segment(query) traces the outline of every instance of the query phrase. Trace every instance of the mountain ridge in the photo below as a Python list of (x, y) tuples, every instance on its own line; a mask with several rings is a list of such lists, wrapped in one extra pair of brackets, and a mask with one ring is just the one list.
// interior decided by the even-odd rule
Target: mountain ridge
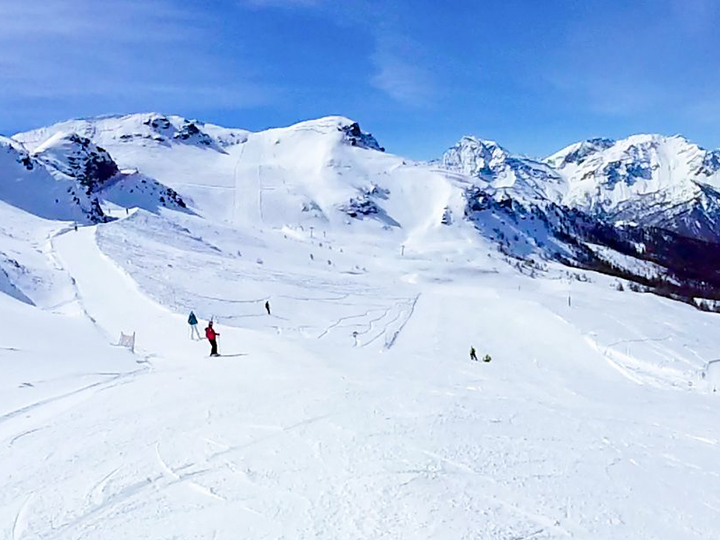
[[(494, 161), (487, 161), (487, 146), (479, 143), (480, 139), (465, 136), (441, 158), (443, 166), (494, 182), (510, 174), (525, 180), (525, 190), (522, 182), (513, 182), (514, 189), (507, 191), (506, 196), (543, 205), (544, 199), (568, 208), (581, 210), (605, 221), (614, 222), (633, 221), (640, 224), (658, 226), (683, 234), (712, 241), (720, 240), (720, 215), (715, 194), (720, 187), (720, 152), (706, 150), (680, 135), (637, 134), (620, 140), (594, 138), (572, 144), (540, 161), (512, 154), (498, 145)], [(478, 159), (486, 168), (477, 170)], [(652, 213), (646, 220), (643, 213)], [(542, 170), (542, 165), (548, 166), (549, 170)], [(528, 168), (534, 172), (528, 176)]]
[[(9, 144), (39, 163), (50, 141), (63, 141), (108, 154), (124, 181), (112, 181), (113, 192), (102, 194), (96, 207), (142, 207), (155, 213), (165, 206), (251, 229), (335, 228), (375, 238), (386, 238), (408, 247), (430, 246), (442, 253), (445, 240), (462, 237), (493, 246), (509, 257), (522, 260), (549, 259), (647, 281), (640, 264), (627, 265), (628, 257), (646, 261), (657, 284), (691, 284), (696, 291), (720, 288), (720, 275), (699, 260), (700, 273), (690, 273), (665, 245), (686, 250), (697, 258), (702, 251), (694, 242), (720, 245), (720, 173), (720, 158), (683, 137), (641, 134), (618, 140), (597, 138), (572, 144), (541, 161), (512, 153), (493, 140), (464, 136), (438, 160), (423, 164), (388, 153), (372, 135), (363, 131), (357, 122), (344, 116), (329, 116), (256, 132), (152, 112), (71, 120), (15, 135)], [(643, 237), (661, 256), (635, 248)], [(73, 152), (63, 152), (60, 161), (74, 159)], [(657, 267), (665, 268), (668, 275), (657, 279)], [(139, 189), (148, 194), (138, 199)]]

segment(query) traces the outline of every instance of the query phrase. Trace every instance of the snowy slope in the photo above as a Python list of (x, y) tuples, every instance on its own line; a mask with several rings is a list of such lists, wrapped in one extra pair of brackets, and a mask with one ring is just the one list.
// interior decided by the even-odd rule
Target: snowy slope
[[(720, 527), (717, 400), (710, 366), (720, 348), (716, 315), (654, 295), (632, 292), (623, 280), (531, 258), (540, 249), (571, 255), (579, 240), (561, 235), (570, 211), (560, 206), (569, 182), (548, 165), (513, 156), (486, 141), (468, 139), (444, 165), (415, 163), (387, 153), (351, 119), (330, 117), (257, 133), (223, 128), (170, 116), (146, 114), (68, 122), (8, 139), (15, 165), (25, 156), (44, 171), (59, 171), (78, 185), (83, 168), (61, 172), (104, 150), (122, 172), (105, 179), (97, 196), (105, 216), (116, 219), (75, 230), (69, 222), (39, 218), (34, 209), (0, 202), (0, 305), (6, 323), (0, 327), (0, 539), (241, 538), (426, 538), (660, 540), (715, 538)], [(602, 260), (649, 275), (662, 274), (665, 268), (640, 257), (658, 246), (632, 238), (636, 249), (631, 256), (594, 242), (584, 246)], [(190, 309), (204, 322), (215, 319), (222, 357), (208, 358), (208, 342), (191, 339), (186, 321)], [(135, 354), (113, 346), (121, 332), (136, 334)], [(469, 361), (470, 345), (493, 358), (489, 363)], [(175, 205), (151, 204), (170, 192), (177, 194)], [(540, 180), (543, 174), (555, 174), (549, 188)], [(507, 259), (507, 253), (527, 256), (527, 262)]]
[[(141, 176), (180, 192), (182, 197), (190, 201), (197, 197), (196, 207), (226, 205), (225, 177), (232, 174), (237, 160), (230, 157), (224, 149), (246, 141), (247, 132), (240, 130), (231, 130), (190, 121), (179, 117), (150, 113), (124, 116), (113, 116), (65, 122), (14, 136), (28, 148), (35, 149), (59, 133), (67, 132), (76, 133), (91, 140), (109, 152), (121, 170), (137, 173)], [(194, 189), (199, 172), (202, 179), (200, 189)]]
[[(13, 418), (23, 419), (35, 409), (39, 409), (37, 416), (44, 420), (45, 411), (40, 410), (45, 403), (67, 400), (71, 405), (77, 394), (86, 391), (91, 393), (120, 380), (134, 372), (145, 369), (128, 350), (111, 346), (107, 336), (101, 334), (88, 318), (79, 316), (83, 307), (78, 304), (64, 306), (62, 313), (40, 310), (16, 301), (4, 295), (0, 295), (0, 306), (5, 320), (0, 335), (3, 344), (0, 348), (0, 366), (3, 376), (0, 382), (0, 437), (8, 435), (7, 422)], [(60, 402), (61, 410), (69, 404)]]
[(106, 150), (96, 145), (89, 139), (75, 133), (59, 130), (30, 151), (16, 140), (0, 137), (0, 200), (42, 218), (80, 223), (95, 223), (109, 220), (103, 209), (103, 203), (120, 203), (128, 207), (140, 207), (150, 210), (165, 207), (177, 209), (186, 207), (185, 203), (177, 193), (153, 179), (138, 175), (136, 171), (121, 172), (113, 159)]
[(81, 222), (102, 220), (102, 213), (98, 207), (96, 201), (76, 179), (55, 169), (49, 169), (44, 162), (29, 153), (23, 146), (12, 140), (0, 137), (0, 200), (44, 218), (76, 221)]
[[(617, 291), (597, 275), (588, 283), (564, 279), (527, 279), (499, 266), (484, 274), (475, 264), (449, 263), (430, 254), (405, 257), (379, 246), (352, 244), (353, 235), (331, 238), (329, 247), (308, 236), (286, 238), (280, 230), (235, 240), (238, 230), (182, 214), (160, 216), (139, 211), (122, 220), (65, 234), (54, 240), (55, 256), (74, 278), (82, 305), (104, 335), (135, 328), (140, 356), (151, 368), (128, 376), (89, 379), (93, 387), (2, 418), (0, 519), (9, 537), (82, 538), (99, 533), (108, 538), (176, 536), (202, 538), (271, 537), (358, 538), (481, 537), (592, 538), (710, 538), (719, 525), (716, 452), (720, 439), (714, 412), (715, 396), (707, 394), (700, 373), (718, 345), (713, 315), (651, 296)], [(185, 315), (191, 306), (203, 317), (218, 315), (222, 358), (207, 360), (207, 344), (188, 339)], [(494, 357), (488, 365), (467, 360), (469, 343)], [(304, 257), (308, 251), (335, 257), (337, 268)], [(363, 259), (371, 263), (361, 274), (343, 271)], [(248, 246), (248, 255), (230, 257), (234, 244)], [(269, 297), (274, 315), (265, 315), (262, 304)], [(89, 339), (85, 347), (102, 350)]]
[(70, 228), (63, 223), (39, 218), (0, 201), (0, 213), (2, 220), (0, 227), (0, 274), (3, 280), (3, 292), (11, 296), (46, 309), (68, 302), (72, 295), (68, 294), (71, 278), (57, 264), (50, 254), (50, 240), (52, 236)]
[[(376, 234), (378, 230), (404, 237), (409, 244), (419, 235), (444, 236), (441, 226), (444, 216), (463, 217), (465, 177), (458, 182), (444, 171), (437, 171), (382, 152), (381, 146), (371, 135), (364, 133), (354, 121), (341, 117), (329, 117), (256, 133), (219, 127), (155, 113), (72, 121), (14, 136), (29, 148), (35, 148), (58, 133), (70, 130), (82, 134), (108, 150), (121, 169), (134, 170), (175, 190), (202, 216), (247, 227), (355, 228), (360, 233)], [(178, 133), (189, 125), (197, 126), (200, 133), (193, 139), (178, 138)]]

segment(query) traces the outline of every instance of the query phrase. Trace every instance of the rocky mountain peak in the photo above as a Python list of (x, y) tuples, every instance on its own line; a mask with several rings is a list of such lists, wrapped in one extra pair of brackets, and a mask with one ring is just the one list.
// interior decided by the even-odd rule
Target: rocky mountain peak
[(67, 133), (59, 132), (39, 146), (33, 151), (33, 156), (46, 165), (51, 172), (55, 171), (63, 175), (77, 179), (86, 189), (89, 193), (99, 188), (109, 179), (119, 172), (118, 166), (108, 152), (94, 143), (89, 139), (76, 133)]

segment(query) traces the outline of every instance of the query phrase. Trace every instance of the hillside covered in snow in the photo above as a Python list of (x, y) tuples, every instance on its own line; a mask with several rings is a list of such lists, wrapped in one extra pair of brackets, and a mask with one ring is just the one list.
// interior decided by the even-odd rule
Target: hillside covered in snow
[[(0, 539), (257, 538), (710, 539), (720, 530), (718, 394), (720, 379), (718, 316), (711, 311), (720, 297), (720, 234), (716, 197), (720, 179), (719, 153), (706, 151), (679, 137), (640, 135), (619, 141), (596, 139), (573, 145), (542, 161), (511, 153), (496, 143), (468, 135), (434, 162), (420, 163), (395, 155), (352, 119), (334, 116), (255, 133), (156, 113), (73, 120), (0, 139), (0, 301), (5, 321), (0, 332)], [(190, 337), (189, 311), (218, 330), (221, 357), (210, 358), (208, 341)], [(121, 333), (134, 338), (134, 348), (117, 347)]]
[[(511, 154), (494, 142), (467, 136), (446, 152), (438, 163), (444, 169), (476, 178), (479, 184), (469, 191), (469, 217), (476, 222), (486, 237), (491, 237), (508, 253), (521, 258), (538, 254), (570, 264), (628, 278), (662, 294), (693, 303), (693, 296), (707, 296), (716, 299), (720, 283), (718, 268), (720, 261), (720, 208), (718, 201), (720, 182), (720, 164), (717, 151), (709, 152), (680, 137), (637, 135), (623, 140), (595, 139), (572, 145), (541, 161)], [(659, 266), (663, 269), (658, 273), (644, 269)], [(592, 247), (598, 244), (604, 246), (602, 252)]]

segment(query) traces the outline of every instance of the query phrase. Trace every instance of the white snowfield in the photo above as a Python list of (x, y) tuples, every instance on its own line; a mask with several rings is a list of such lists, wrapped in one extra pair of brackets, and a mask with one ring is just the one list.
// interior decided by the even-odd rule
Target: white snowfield
[[(108, 130), (102, 145), (120, 166), (168, 185), (191, 203), (191, 212), (129, 210), (105, 200), (105, 209), (119, 220), (77, 229), (1, 204), (0, 252), (19, 265), (0, 280), (0, 445), (0, 539), (380, 539), (716, 539), (720, 533), (720, 401), (707, 363), (720, 357), (719, 316), (651, 295), (617, 290), (616, 280), (588, 272), (576, 280), (557, 264), (531, 278), (518, 272), (462, 218), (458, 187), (471, 180), (343, 142), (339, 127), (349, 121), (333, 118), (255, 134), (203, 126), (213, 141), (199, 145), (132, 136), (114, 145)], [(187, 317), (192, 309), (204, 324), (215, 318), (221, 356), (210, 359), (208, 342), (191, 340)], [(352, 217), (337, 206), (374, 188), (379, 212)], [(135, 353), (114, 346), (121, 332), (136, 334)], [(489, 363), (469, 360), (470, 346), (493, 358)], [(455, 210), (452, 226), (440, 223), (446, 209)]]

